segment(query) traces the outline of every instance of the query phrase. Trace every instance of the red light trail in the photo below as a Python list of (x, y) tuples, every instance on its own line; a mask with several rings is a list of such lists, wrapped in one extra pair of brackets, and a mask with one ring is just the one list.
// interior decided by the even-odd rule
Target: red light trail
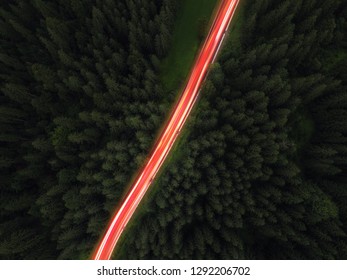
[(173, 145), (193, 106), (197, 98), (201, 86), (206, 76), (209, 67), (214, 60), (217, 54), (239, 2), (239, 0), (223, 0), (221, 3), (213, 24), (193, 68), (186, 86), (180, 98), (160, 136), (155, 146), (149, 159), (138, 175), (125, 199), (118, 210), (114, 215), (101, 241), (91, 259), (98, 260), (109, 260), (123, 230), (132, 216), (155, 176), (159, 170)]

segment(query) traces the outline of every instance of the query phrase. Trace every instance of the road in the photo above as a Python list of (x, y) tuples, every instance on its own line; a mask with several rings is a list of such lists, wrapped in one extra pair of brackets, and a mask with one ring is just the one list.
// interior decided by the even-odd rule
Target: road
[(207, 74), (209, 67), (216, 57), (238, 4), (240, 0), (222, 0), (209, 33), (191, 72), (187, 83), (178, 101), (171, 114), (169, 119), (153, 149), (149, 159), (140, 171), (123, 202), (114, 215), (105, 233), (92, 257), (95, 260), (106, 260), (110, 259), (115, 246), (124, 229), (149, 187), (163, 163), (173, 145), (193, 106), (198, 96), (200, 88)]

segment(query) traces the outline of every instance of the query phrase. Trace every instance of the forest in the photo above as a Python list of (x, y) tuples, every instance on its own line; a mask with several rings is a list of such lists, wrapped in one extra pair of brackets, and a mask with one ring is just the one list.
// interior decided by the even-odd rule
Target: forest
[[(114, 255), (116, 259), (347, 259), (347, 68), (347, 2), (340, 0), (241, 0), (236, 22), (230, 31), (216, 62), (211, 69), (196, 106), (180, 139), (124, 235)], [(179, 14), (181, 1), (169, 0), (33, 0), (29, 1), (9, 0), (0, 2), (0, 169), (0, 259), (88, 259), (110, 217), (136, 172), (143, 163), (178, 93), (179, 86), (174, 90), (168, 90), (162, 79), (162, 65), (170, 50), (175, 21)]]
[(238, 11), (242, 17), (230, 32), (229, 38), (212, 70), (203, 90), (197, 107), (188, 126), (188, 135), (174, 152), (178, 153), (165, 168), (146, 203), (145, 210), (137, 216), (131, 227), (124, 236), (121, 247), (115, 252), (115, 258), (134, 259), (347, 259), (347, 253), (347, 179), (347, 98), (346, 85), (347, 45), (346, 2), (338, 1), (302, 0), (298, 1), (257, 0), (244, 2)]
[(170, 32), (173, 26), (176, 5), (174, 0), (144, 0), (138, 1), (90, 0), (28, 1), (1, 1), (0, 18), (0, 66), (1, 168), (1, 194), (0, 257), (7, 259), (83, 259), (88, 258), (131, 178), (144, 159), (170, 105), (170, 95), (164, 92), (158, 80), (158, 69), (170, 43)]

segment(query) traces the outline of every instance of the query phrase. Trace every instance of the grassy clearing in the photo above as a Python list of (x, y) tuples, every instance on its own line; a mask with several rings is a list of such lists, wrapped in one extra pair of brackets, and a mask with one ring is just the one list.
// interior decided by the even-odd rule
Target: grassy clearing
[(180, 2), (179, 12), (173, 33), (172, 45), (168, 55), (164, 60), (162, 64), (161, 75), (161, 79), (164, 86), (167, 91), (171, 91), (180, 87), (185, 80), (190, 70), (202, 40), (208, 29), (210, 20), (219, 0), (185, 0)]
[(327, 52), (323, 61), (323, 67), (326, 72), (330, 72), (334, 70), (333, 69), (339, 66), (339, 64), (343, 63), (347, 61), (347, 51), (342, 49), (338, 49), (336, 50), (330, 50)]
[[(210, 19), (219, 2), (218, 0), (203, 0), (199, 1), (199, 5), (196, 5), (196, 0), (184, 0), (181, 7), (177, 20), (173, 36), (174, 40), (171, 50), (167, 58), (163, 61), (161, 78), (166, 90), (169, 91), (176, 91), (181, 88), (188, 75), (198, 50), (202, 42), (201, 32), (201, 24), (205, 25), (204, 35), (209, 29), (208, 21), (211, 25)], [(173, 163), (179, 160), (186, 152), (186, 146), (195, 118), (199, 117), (200, 113), (207, 101), (203, 100), (198, 100), (192, 112), (163, 165), (157, 175), (155, 180), (132, 217), (120, 238), (112, 259), (124, 259), (127, 253), (127, 241), (132, 233), (134, 233), (133, 229), (138, 226), (141, 221), (141, 217), (151, 211), (151, 204), (161, 185), (160, 177), (169, 167)], [(229, 30), (228, 43), (232, 44), (237, 51), (241, 46), (242, 25), (244, 18), (244, 8), (246, 0), (242, 0), (239, 6)]]
[(309, 143), (314, 133), (315, 129), (315, 125), (313, 120), (309, 112), (304, 108), (300, 108), (294, 114), (290, 123), (291, 130), (289, 132), (289, 137), (295, 142), (296, 148), (296, 152), (293, 156), (295, 161), (300, 165), (302, 152)]

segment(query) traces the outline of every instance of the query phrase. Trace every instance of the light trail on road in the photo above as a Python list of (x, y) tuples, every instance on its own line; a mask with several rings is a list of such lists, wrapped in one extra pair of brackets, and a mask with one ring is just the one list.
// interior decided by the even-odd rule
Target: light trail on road
[(100, 243), (93, 254), (92, 259), (97, 260), (106, 260), (110, 259), (117, 242), (125, 227), (145, 194), (168, 154), (194, 105), (198, 95), (201, 86), (207, 74), (209, 67), (215, 58), (221, 45), (225, 35), (240, 0), (223, 0), (220, 5), (209, 33), (191, 72), (186, 86), (181, 96), (160, 136), (153, 149), (150, 158), (140, 171), (124, 201), (114, 215)]

